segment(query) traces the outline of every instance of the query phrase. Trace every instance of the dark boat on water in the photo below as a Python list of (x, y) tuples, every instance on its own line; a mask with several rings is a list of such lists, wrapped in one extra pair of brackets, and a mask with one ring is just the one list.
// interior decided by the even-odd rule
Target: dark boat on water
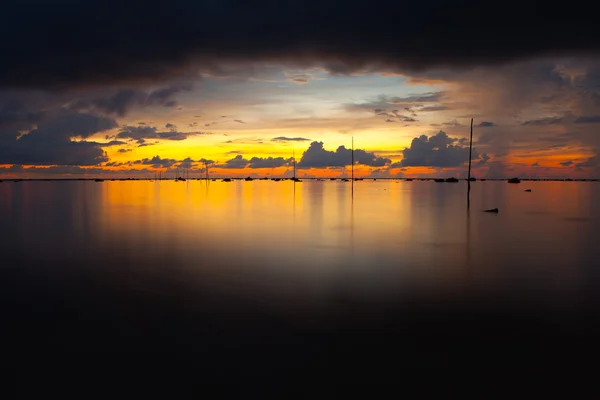
[(515, 177), (516, 178), (512, 178), (508, 180), (508, 183), (519, 183), (521, 182), (520, 179)]
[(231, 179), (229, 178), (225, 178), (221, 181), (224, 182), (231, 182)]

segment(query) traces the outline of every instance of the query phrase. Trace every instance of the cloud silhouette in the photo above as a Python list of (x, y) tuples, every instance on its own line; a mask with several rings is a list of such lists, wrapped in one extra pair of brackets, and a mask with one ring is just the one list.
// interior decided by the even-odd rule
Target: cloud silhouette
[(225, 162), (224, 164), (218, 165), (218, 167), (231, 169), (244, 168), (248, 167), (253, 169), (264, 168), (275, 168), (288, 165), (292, 160), (291, 158), (287, 159), (280, 157), (253, 157), (249, 160), (244, 158), (240, 153), (235, 157)]
[(196, 132), (179, 132), (174, 129), (176, 125), (168, 124), (166, 126), (172, 130), (166, 131), (158, 131), (156, 127), (149, 126), (145, 125), (141, 126), (136, 126), (126, 125), (121, 128), (121, 130), (116, 137), (122, 139), (131, 139), (136, 141), (140, 144), (145, 144), (146, 139), (153, 139), (174, 140), (178, 141), (187, 139), (189, 136), (202, 135), (208, 134), (208, 132), (194, 131)]
[(171, 159), (163, 159), (159, 156), (155, 156), (150, 159), (146, 158), (139, 160), (133, 161), (132, 164), (136, 164), (149, 165), (153, 168), (169, 168), (176, 164), (179, 160)]
[(116, 127), (117, 123), (112, 118), (86, 113), (73, 113), (63, 109), (56, 115), (39, 122), (37, 128), (32, 130), (25, 134), (20, 136), (15, 133), (11, 135), (0, 135), (0, 159), (3, 163), (12, 164), (35, 165), (96, 165), (109, 160), (102, 148), (103, 144), (81, 140), (72, 140), (76, 138), (85, 139), (93, 135)]
[(594, 156), (589, 158), (586, 161), (579, 163), (578, 162), (575, 166), (579, 168), (599, 167), (600, 165), (600, 157), (598, 156)]
[(249, 161), (248, 168), (275, 168), (285, 166), (289, 164), (293, 159), (285, 159), (282, 157), (269, 157), (265, 158), (257, 157), (252, 157)]
[(521, 125), (526, 126), (531, 126), (550, 125), (559, 124), (563, 122), (565, 118), (559, 117), (548, 117), (544, 118), (524, 121)]
[[(437, 134), (429, 137), (423, 135), (413, 138), (410, 147), (403, 150), (403, 159), (399, 165), (404, 167), (415, 166), (442, 167), (456, 167), (468, 161), (469, 155), (469, 148), (460, 144), (458, 138), (451, 138), (443, 131), (439, 131)], [(474, 148), (472, 154), (473, 159), (479, 158)]]
[[(159, 106), (166, 107), (174, 107), (176, 104), (174, 97), (181, 92), (191, 90), (192, 86), (188, 84), (184, 85), (174, 85), (168, 86), (148, 92), (135, 89), (119, 89), (115, 93), (101, 97), (84, 98), (74, 102), (70, 105), (70, 109), (77, 111), (95, 111), (111, 115), (122, 116), (126, 115), (132, 108), (137, 107)], [(140, 123), (141, 126), (146, 123)]]
[[(352, 150), (344, 147), (346, 146), (339, 146), (336, 151), (329, 151), (324, 149), (323, 142), (314, 141), (310, 145), (308, 149), (304, 152), (300, 161), (297, 165), (298, 168), (342, 167), (352, 164)], [(354, 149), (354, 159), (357, 163), (370, 166), (379, 167), (383, 166), (391, 162), (389, 158), (378, 157), (374, 154), (358, 149)]]
[(233, 158), (234, 159), (227, 160), (224, 164), (218, 165), (218, 167), (223, 168), (232, 169), (245, 168), (249, 163), (248, 159), (244, 159), (242, 155), (238, 155)]

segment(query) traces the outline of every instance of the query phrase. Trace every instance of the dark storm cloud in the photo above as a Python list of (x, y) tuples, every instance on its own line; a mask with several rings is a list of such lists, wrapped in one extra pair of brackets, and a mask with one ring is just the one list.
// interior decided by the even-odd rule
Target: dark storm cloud
[[(205, 71), (218, 70), (222, 62), (259, 61), (282, 62), (300, 67), (321, 64), (333, 73), (345, 74), (370, 69), (419, 70), (436, 67), (467, 67), (533, 57), (546, 54), (586, 54), (597, 51), (600, 46), (597, 16), (590, 12), (566, 12), (560, 7), (540, 7), (536, 1), (507, 2), (490, 13), (488, 4), (472, 0), (456, 3), (437, 0), (432, 2), (356, 1), (345, 3), (342, 8), (335, 0), (260, 0), (253, 2), (238, 0), (202, 1), (172, 0), (166, 8), (162, 2), (149, 0), (141, 8), (138, 2), (106, 0), (48, 2), (39, 0), (6, 0), (0, 17), (0, 53), (7, 62), (0, 63), (0, 86), (27, 87), (45, 87), (110, 83), (139, 80), (147, 81), (197, 72), (194, 66), (202, 66)], [(587, 6), (568, 3), (571, 10), (585, 10)], [(281, 17), (281, 9), (295, 10), (291, 14)]]
[(9, 126), (20, 127), (25, 127), (38, 122), (43, 119), (44, 113), (40, 111), (33, 112), (27, 109), (23, 101), (12, 98), (7, 98), (2, 105), (0, 102), (0, 128)]
[[(92, 110), (112, 115), (123, 116), (131, 109), (135, 107), (161, 106), (166, 107), (174, 107), (176, 103), (174, 96), (183, 91), (187, 91), (191, 90), (191, 85), (172, 85), (149, 92), (135, 89), (120, 89), (114, 93), (102, 96), (90, 96), (90, 98), (81, 99), (73, 102), (70, 106), (71, 109), (76, 111), (85, 110)], [(146, 123), (140, 122), (140, 126)]]
[[(352, 164), (352, 150), (344, 147), (346, 146), (339, 146), (336, 151), (329, 151), (324, 149), (323, 142), (316, 141), (311, 143), (309, 147), (303, 154), (301, 160), (297, 165), (300, 168), (340, 167), (346, 166)], [(379, 167), (383, 166), (391, 162), (389, 158), (377, 157), (374, 153), (370, 153), (359, 149), (354, 150), (354, 159), (357, 163), (370, 166)]]
[(170, 123), (166, 126), (173, 130), (166, 131), (158, 131), (156, 127), (148, 126), (123, 126), (121, 130), (117, 135), (117, 138), (135, 140), (140, 144), (144, 144), (146, 139), (184, 140), (190, 136), (207, 134), (207, 132), (179, 132), (173, 129), (176, 127)]
[(95, 165), (108, 160), (101, 143), (81, 141), (72, 141), (73, 138), (85, 139), (96, 133), (108, 130), (118, 126), (113, 119), (92, 114), (72, 113), (62, 109), (58, 114), (39, 123), (36, 128), (21, 136), (14, 133), (0, 135), (0, 161), (9, 164), (40, 165)]
[(569, 160), (570, 161), (561, 162), (560, 165), (567, 167), (573, 165), (574, 163), (573, 161)]
[[(443, 130), (434, 135), (429, 137), (425, 135), (413, 138), (410, 147), (403, 150), (403, 159), (400, 165), (405, 167), (414, 166), (445, 167), (456, 167), (468, 161), (469, 155), (469, 150), (468, 146), (460, 146), (458, 138), (450, 138)], [(473, 148), (473, 159), (478, 158), (477, 152)], [(487, 161), (488, 158), (483, 158)]]
[(311, 139), (299, 137), (286, 137), (280, 136), (282, 137), (276, 137), (270, 140), (275, 141), (283, 142), (288, 141), (308, 141)]
[(496, 124), (492, 122), (487, 121), (483, 121), (475, 126), (480, 127), (491, 127), (496, 126)]
[(16, 164), (9, 167), (0, 167), (0, 173), (25, 173), (39, 175), (90, 175), (90, 174), (95, 175), (101, 174), (106, 171), (102, 168), (92, 167), (87, 167), (83, 168), (78, 166), (68, 165), (55, 165), (47, 167), (39, 167), (33, 166), (25, 168), (21, 165), (16, 165)]

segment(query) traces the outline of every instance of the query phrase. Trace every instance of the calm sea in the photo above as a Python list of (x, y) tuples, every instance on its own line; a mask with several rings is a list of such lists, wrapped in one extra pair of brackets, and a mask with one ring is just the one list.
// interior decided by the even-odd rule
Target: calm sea
[[(3, 315), (14, 348), (24, 352), (99, 351), (161, 352), (204, 360), (205, 373), (232, 376), (267, 376), (349, 369), (359, 360), (362, 367), (392, 360), (398, 367), (443, 366), (462, 360), (487, 363), (557, 363), (595, 354), (600, 304), (600, 182), (472, 182), (470, 212), (466, 207), (466, 182), (440, 183), (425, 181), (362, 181), (352, 182), (330, 181), (277, 182), (257, 180), (249, 182), (53, 181), (1, 182), (0, 209)], [(499, 213), (483, 213), (483, 209), (498, 208)]]

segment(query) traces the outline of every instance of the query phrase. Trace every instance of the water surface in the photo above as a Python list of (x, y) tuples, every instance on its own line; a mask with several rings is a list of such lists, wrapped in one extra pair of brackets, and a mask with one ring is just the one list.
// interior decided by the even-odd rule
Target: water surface
[[(0, 213), (4, 304), (15, 343), (42, 351), (160, 351), (200, 354), (210, 360), (216, 371), (233, 369), (241, 374), (273, 374), (299, 367), (305, 371), (344, 366), (360, 358), (372, 360), (400, 354), (410, 366), (446, 365), (459, 357), (512, 363), (519, 345), (530, 350), (517, 352), (524, 362), (546, 362), (578, 354), (572, 347), (583, 346), (598, 333), (597, 319), (599, 284), (600, 184), (596, 182), (473, 182), (470, 212), (466, 207), (466, 182), (440, 183), (421, 181), (359, 181), (354, 183), (337, 181), (278, 182), (257, 180), (249, 182), (53, 181), (4, 182), (0, 186)], [(499, 214), (482, 212), (490, 208), (499, 208)]]

